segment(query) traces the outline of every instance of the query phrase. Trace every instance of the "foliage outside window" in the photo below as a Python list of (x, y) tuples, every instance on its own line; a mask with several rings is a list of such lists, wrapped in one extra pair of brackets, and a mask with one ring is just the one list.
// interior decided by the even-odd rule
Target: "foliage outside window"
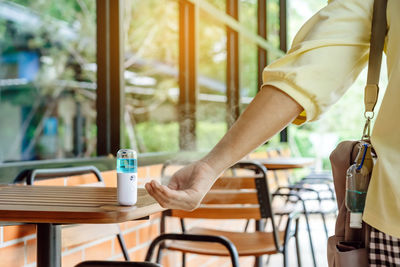
[[(42, 1), (15, 0), (0, 2), (0, 62), (0, 123), (7, 126), (0, 129), (0, 162), (90, 156), (96, 156), (96, 2), (92, 0), (62, 0)], [(177, 107), (179, 92), (178, 78), (179, 72), (179, 0), (124, 0), (124, 20), (125, 55), (124, 66), (125, 88), (124, 141), (127, 146), (135, 148), (141, 153), (166, 151), (173, 152), (179, 150), (179, 129)], [(226, 25), (200, 8), (198, 24), (197, 48), (198, 58), (198, 92), (196, 136), (198, 150), (208, 150), (226, 133)], [(302, 126), (289, 128), (290, 145), (293, 152), (303, 156), (318, 156), (326, 169), (328, 152), (336, 142), (349, 138), (359, 138), (359, 132), (362, 127), (362, 95), (366, 76), (364, 72), (355, 84), (345, 95), (320, 121)], [(240, 80), (241, 112), (257, 93), (257, 45), (239, 34), (240, 60)], [(305, 21), (327, 3), (319, 0), (289, 0), (288, 5), (288, 19), (289, 47), (294, 35)], [(257, 33), (257, 0), (239, 0), (239, 22), (250, 32)], [(268, 39), (275, 47), (279, 47), (279, 0), (272, 0), (267, 2)], [(205, 0), (209, 4), (225, 14), (226, 0)], [(385, 88), (385, 69), (382, 75), (381, 89)], [(352, 111), (346, 117), (340, 114), (349, 107)], [(279, 145), (275, 137), (269, 146)], [(269, 63), (276, 59), (269, 52)]]
[(2, 127), (0, 131), (0, 162), (75, 157), (87, 157), (96, 155), (96, 113), (95, 108), (96, 90), (96, 44), (95, 40), (96, 26), (96, 12), (95, 1), (89, 0), (34, 1), (24, 0), (0, 1), (0, 4), (0, 82), (0, 123)]
[(125, 6), (124, 19), (125, 45), (125, 115), (124, 119), (125, 127), (125, 143), (141, 152), (179, 151), (178, 138), (177, 108), (176, 108), (179, 91), (178, 80), (178, 42), (179, 38), (178, 19), (178, 2), (167, 0), (161, 2), (158, 0), (127, 0), (123, 2)]

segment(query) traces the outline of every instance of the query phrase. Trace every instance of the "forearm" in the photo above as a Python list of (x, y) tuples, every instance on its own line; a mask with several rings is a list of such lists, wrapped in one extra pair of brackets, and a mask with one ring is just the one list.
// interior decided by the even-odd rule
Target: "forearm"
[(271, 86), (265, 86), (258, 94), (231, 128), (209, 154), (201, 160), (205, 162), (218, 173), (237, 162), (250, 152), (279, 132), (297, 117), (303, 109), (296, 101), (283, 92)]

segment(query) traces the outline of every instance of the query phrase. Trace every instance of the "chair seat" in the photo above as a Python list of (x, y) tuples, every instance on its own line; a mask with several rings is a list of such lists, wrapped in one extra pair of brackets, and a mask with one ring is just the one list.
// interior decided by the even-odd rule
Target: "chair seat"
[[(236, 246), (239, 256), (260, 256), (266, 254), (273, 254), (277, 253), (272, 233), (268, 232), (254, 232), (250, 233), (244, 232), (233, 232), (202, 228), (194, 228), (184, 233), (190, 234), (223, 236), (228, 239)], [(173, 250), (188, 253), (219, 256), (229, 256), (228, 250), (221, 244), (202, 242), (178, 241), (172, 241), (166, 244), (166, 245), (169, 250)], [(282, 230), (279, 234), (280, 244), (283, 244), (284, 237), (284, 233)]]

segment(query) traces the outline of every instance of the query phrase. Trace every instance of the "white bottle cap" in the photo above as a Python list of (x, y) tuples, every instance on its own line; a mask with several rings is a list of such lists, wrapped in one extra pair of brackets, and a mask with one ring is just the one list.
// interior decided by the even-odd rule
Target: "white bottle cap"
[(351, 212), (350, 215), (350, 228), (362, 229), (362, 213), (360, 212)]

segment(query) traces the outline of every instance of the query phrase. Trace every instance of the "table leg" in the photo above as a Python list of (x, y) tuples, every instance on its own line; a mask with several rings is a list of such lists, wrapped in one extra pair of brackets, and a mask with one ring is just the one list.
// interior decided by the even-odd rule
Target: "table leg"
[(61, 267), (61, 225), (56, 225), (48, 223), (38, 223), (37, 226), (37, 267)]

